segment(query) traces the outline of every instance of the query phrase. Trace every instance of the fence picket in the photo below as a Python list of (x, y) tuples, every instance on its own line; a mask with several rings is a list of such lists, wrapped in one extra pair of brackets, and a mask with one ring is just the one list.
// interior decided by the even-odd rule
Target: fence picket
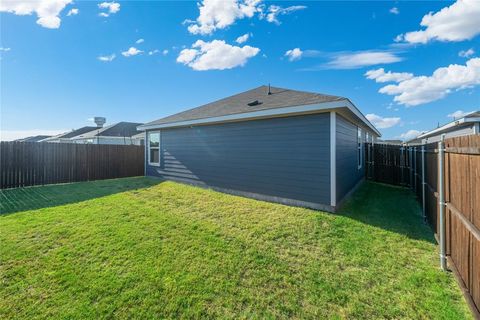
[(54, 143), (17, 142), (0, 142), (0, 189), (13, 188), (37, 185), (116, 178), (134, 176), (142, 176), (144, 172), (144, 150), (143, 146), (127, 145), (112, 146), (108, 145), (89, 145)]
[[(480, 241), (477, 236), (480, 232), (480, 135), (473, 135), (446, 139), (445, 146), (444, 177), (446, 210), (445, 209), (446, 251), (451, 267), (456, 273), (467, 293), (467, 299), (475, 315), (480, 317)], [(439, 233), (439, 223), (438, 174), (437, 147), (435, 143), (422, 146), (422, 154), (417, 154), (419, 148), (407, 147), (395, 145), (376, 144), (371, 148), (375, 162), (371, 169), (379, 172), (370, 179), (380, 182), (409, 187), (416, 192), (418, 198), (424, 205), (425, 216), (435, 233)], [(409, 175), (407, 184), (404, 178), (404, 169)]]

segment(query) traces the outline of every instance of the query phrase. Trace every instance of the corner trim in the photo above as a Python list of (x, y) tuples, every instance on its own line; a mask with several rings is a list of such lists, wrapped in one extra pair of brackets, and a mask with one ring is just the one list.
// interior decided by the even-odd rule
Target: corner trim
[(335, 111), (331, 111), (330, 114), (330, 205), (335, 208), (336, 205), (336, 115)]

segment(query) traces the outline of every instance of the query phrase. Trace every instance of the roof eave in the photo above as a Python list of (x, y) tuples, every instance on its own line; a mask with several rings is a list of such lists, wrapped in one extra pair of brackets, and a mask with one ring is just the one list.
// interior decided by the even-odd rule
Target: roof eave
[(146, 124), (138, 126), (137, 129), (142, 131), (149, 130), (170, 128), (196, 125), (200, 125), (239, 121), (243, 121), (291, 115), (295, 115), (313, 113), (321, 111), (327, 112), (325, 111), (341, 108), (348, 108), (351, 112), (380, 137), (381, 133), (373, 126), (353, 104), (349, 99), (342, 99), (337, 101), (326, 102), (315, 104), (277, 108), (255, 111), (243, 113), (198, 119), (181, 121), (159, 124)]
[(430, 137), (440, 133), (446, 130), (459, 126), (470, 123), (480, 122), (480, 117), (466, 117), (459, 119), (449, 123), (443, 126), (427, 132), (421, 134), (414, 139), (411, 140), (419, 139), (422, 139)]

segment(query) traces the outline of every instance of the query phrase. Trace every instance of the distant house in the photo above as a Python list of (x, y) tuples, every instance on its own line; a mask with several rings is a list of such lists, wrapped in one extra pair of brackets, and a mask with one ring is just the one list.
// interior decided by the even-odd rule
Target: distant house
[(38, 135), (36, 136), (32, 136), (20, 139), (15, 140), (13, 141), (20, 142), (38, 142), (45, 139), (52, 137), (48, 135)]
[(145, 132), (141, 132), (131, 137), (132, 140), (134, 145), (144, 145), (145, 143)]
[(421, 134), (415, 138), (411, 140), (407, 141), (407, 144), (423, 144), (437, 142), (441, 140), (441, 136), (445, 133), (445, 138), (455, 137), (474, 134), (480, 134), (480, 111), (474, 111), (463, 117), (452, 121), (444, 125), (430, 131)]
[(82, 134), (77, 135), (70, 138), (72, 143), (89, 144), (107, 144), (126, 145), (137, 144), (134, 136), (142, 132), (136, 128), (142, 123), (124, 122), (121, 122), (108, 126), (100, 128), (95, 128), (95, 129)]
[(343, 200), (365, 177), (364, 141), (373, 141), (380, 136), (379, 132), (347, 98), (315, 93), (263, 86), (139, 126), (147, 132), (146, 154), (146, 175), (203, 186), (226, 192), (258, 199), (325, 210), (334, 211)]
[(382, 144), (386, 144), (397, 145), (403, 144), (403, 142), (402, 140), (392, 139), (382, 140), (384, 139), (379, 139), (375, 142)]
[(86, 126), (78, 129), (75, 129), (69, 132), (64, 133), (54, 136), (40, 140), (39, 142), (62, 143), (72, 143), (71, 138), (81, 134), (83, 134), (91, 131), (97, 129), (97, 127), (90, 126)]

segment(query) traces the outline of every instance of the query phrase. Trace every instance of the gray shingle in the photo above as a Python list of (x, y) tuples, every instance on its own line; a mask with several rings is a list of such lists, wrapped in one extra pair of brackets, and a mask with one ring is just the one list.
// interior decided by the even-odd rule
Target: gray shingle
[[(271, 95), (268, 94), (268, 86), (260, 86), (260, 87), (241, 93), (182, 112), (144, 124), (147, 125), (153, 125), (170, 123), (182, 121), (202, 119), (221, 116), (278, 108), (313, 104), (343, 100), (345, 98), (336, 96), (272, 87), (270, 88)], [(253, 105), (251, 103), (257, 100), (259, 104)]]

